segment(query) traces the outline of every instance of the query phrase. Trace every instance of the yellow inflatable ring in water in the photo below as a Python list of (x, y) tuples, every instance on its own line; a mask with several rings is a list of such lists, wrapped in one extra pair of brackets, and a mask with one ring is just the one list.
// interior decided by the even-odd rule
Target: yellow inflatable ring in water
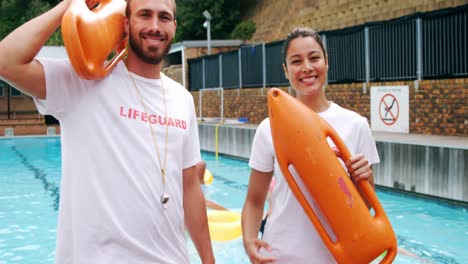
[(204, 179), (203, 177), (204, 184), (212, 184), (213, 180), (213, 176), (211, 172), (207, 169), (206, 169), (204, 173)]
[(230, 211), (218, 210), (207, 210), (208, 219), (208, 223), (210, 236), (212, 241), (225, 241), (232, 240), (238, 238), (242, 235), (241, 226), (241, 217), (240, 213)]

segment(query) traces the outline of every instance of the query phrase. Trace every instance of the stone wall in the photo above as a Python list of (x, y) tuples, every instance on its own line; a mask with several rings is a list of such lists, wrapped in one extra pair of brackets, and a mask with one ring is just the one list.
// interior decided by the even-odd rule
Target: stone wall
[[(241, 117), (246, 117), (250, 123), (259, 124), (267, 115), (268, 117), (266, 95), (267, 89), (255, 88), (253, 89), (228, 89), (224, 90), (224, 114), (224, 118), (232, 118), (237, 119)], [(202, 98), (202, 117), (221, 117), (221, 91), (204, 91)], [(197, 116), (199, 116), (200, 110), (199, 106), (200, 92), (192, 92), (193, 97), (194, 97)]]
[[(409, 105), (410, 133), (434, 135), (468, 136), (468, 106), (467, 102), (468, 84), (468, 79), (445, 79), (443, 80), (421, 80), (417, 92), (413, 81), (371, 83), (367, 84), (367, 90), (364, 94), (362, 83), (328, 85), (325, 90), (329, 99), (346, 108), (353, 110), (370, 119), (370, 86), (386, 86), (409, 85)], [(241, 117), (248, 118), (249, 123), (258, 124), (268, 116), (266, 96), (268, 88), (251, 88), (249, 89), (227, 89), (223, 91), (224, 103), (223, 111), (224, 118), (230, 118), (237, 119)], [(32, 99), (27, 96), (11, 97), (11, 119), (19, 119), (40, 118)], [(202, 117), (221, 117), (221, 91), (204, 91), (202, 99)], [(181, 67), (171, 67), (165, 70), (166, 74), (181, 83)], [(6, 119), (7, 104), (5, 96), (0, 98), (0, 119)], [(200, 91), (191, 92), (194, 98), (197, 116), (199, 116)], [(288, 87), (283, 87), (284, 91), (288, 91)], [(290, 94), (294, 91), (289, 89)]]
[(292, 1), (288, 0), (258, 0), (249, 11), (248, 9), (243, 20), (252, 19), (256, 24), (257, 30), (251, 40), (253, 42), (259, 41), (270, 42), (276, 40), (284, 39), (288, 33), (295, 27), (302, 26), (306, 26), (311, 27), (318, 31), (339, 29), (371, 22), (388, 20), (418, 12), (425, 12), (467, 4), (468, 0), (414, 0), (410, 1), (402, 0), (296, 0)]
[(180, 83), (181, 84), (183, 84), (182, 79), (182, 69), (181, 65), (173, 65), (169, 67), (163, 69), (163, 73), (167, 75), (167, 76)]
[[(32, 98), (25, 95), (10, 97), (10, 119), (32, 118), (36, 118), (40, 117), (35, 106)], [(0, 119), (7, 119), (8, 117), (7, 110), (8, 112), (8, 99), (6, 94), (2, 97), (0, 97)]]
[[(325, 90), (329, 99), (346, 108), (353, 110), (370, 119), (370, 86), (386, 86), (409, 85), (409, 107), (410, 133), (431, 135), (468, 136), (467, 96), (468, 90), (468, 79), (447, 79), (445, 80), (424, 80), (420, 82), (417, 92), (413, 81), (368, 83), (365, 93), (362, 83), (328, 85)], [(254, 88), (250, 89), (224, 89), (224, 118), (234, 118), (247, 117), (250, 123), (256, 124), (268, 116), (266, 98), (267, 88)], [(204, 91), (202, 99), (202, 117), (221, 117), (220, 105), (221, 101), (221, 91)], [(197, 114), (199, 116), (199, 101), (200, 91), (191, 92), (194, 98)], [(289, 88), (283, 88), (286, 92)]]

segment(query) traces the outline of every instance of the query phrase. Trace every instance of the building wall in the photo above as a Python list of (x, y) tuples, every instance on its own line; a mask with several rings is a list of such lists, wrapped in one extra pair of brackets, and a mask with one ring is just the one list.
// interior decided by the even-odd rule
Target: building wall
[[(12, 119), (19, 118), (17, 119), (26, 118), (37, 118), (38, 114), (37, 110), (31, 97), (23, 95), (19, 96), (10, 97), (10, 118)], [(6, 119), (8, 116), (7, 112), (8, 110), (8, 98), (5, 92), (4, 97), (0, 97), (0, 119)]]
[(420, 82), (417, 92), (413, 81), (370, 83), (367, 87), (367, 93), (363, 94), (362, 84), (357, 83), (351, 84), (330, 85), (327, 89), (327, 94), (328, 98), (336, 102), (344, 107), (355, 111), (366, 117), (370, 120), (370, 95), (369, 90), (371, 86), (388, 86), (409, 85), (409, 107), (410, 133), (436, 135), (468, 136), (467, 126), (468, 122), (466, 98), (468, 91), (468, 79), (424, 80)]
[[(370, 86), (376, 86), (409, 85), (409, 105), (410, 133), (435, 135), (468, 136), (468, 106), (467, 102), (468, 84), (468, 79), (421, 80), (417, 92), (413, 81), (371, 83), (367, 84), (367, 91), (363, 93), (363, 83), (327, 85), (326, 94), (329, 99), (346, 108), (353, 110), (370, 119)], [(224, 100), (223, 111), (224, 118), (230, 118), (237, 119), (241, 117), (248, 118), (249, 123), (258, 124), (268, 116), (266, 96), (268, 88), (251, 88), (249, 89), (226, 89), (223, 93)], [(11, 97), (11, 118), (16, 119), (37, 118), (38, 114), (35, 106), (31, 98), (26, 96)], [(202, 99), (202, 117), (221, 117), (221, 91), (204, 91)], [(166, 70), (166, 74), (181, 83), (181, 67), (171, 67)], [(7, 103), (7, 96), (0, 97), (0, 119), (6, 119)], [(197, 116), (200, 116), (200, 91), (191, 92), (194, 98)], [(288, 87), (283, 87), (284, 91), (288, 91)], [(290, 94), (294, 91), (290, 89)]]
[[(207, 47), (203, 47), (199, 48), (186, 48), (185, 51), (185, 55), (186, 59), (189, 59), (196, 58), (208, 55), (208, 51)], [(239, 48), (237, 47), (211, 47), (211, 54), (215, 54), (219, 53), (226, 52), (233, 50), (237, 50)]]
[[(410, 133), (434, 135), (468, 136), (467, 124), (468, 125), (467, 105), (468, 79), (446, 79), (444, 80), (424, 80), (420, 82), (417, 92), (413, 81), (389, 82), (383, 82), (367, 84), (367, 91), (363, 92), (363, 83), (327, 85), (326, 94), (329, 99), (346, 108), (353, 110), (370, 119), (370, 86), (386, 86), (409, 85), (409, 111)], [(224, 118), (234, 118), (247, 117), (250, 123), (258, 123), (268, 116), (266, 96), (267, 88), (254, 88), (252, 89), (240, 89), (224, 90), (224, 105), (223, 109)], [(202, 117), (221, 117), (220, 105), (221, 101), (221, 91), (204, 91), (202, 98)], [(193, 95), (198, 117), (200, 112), (200, 92), (194, 90)], [(289, 88), (282, 87), (286, 92)]]

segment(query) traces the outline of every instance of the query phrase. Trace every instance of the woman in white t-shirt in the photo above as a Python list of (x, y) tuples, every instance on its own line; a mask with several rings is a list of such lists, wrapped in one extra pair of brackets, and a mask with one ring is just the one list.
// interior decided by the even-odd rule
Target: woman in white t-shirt
[[(321, 239), (316, 230), (291, 191), (278, 166), (272, 140), (269, 119), (267, 118), (261, 123), (257, 129), (253, 144), (249, 165), (252, 168), (247, 196), (242, 213), (242, 226), (244, 247), (252, 263), (335, 263), (335, 260)], [(368, 124), (367, 119), (352, 111), (343, 108), (327, 99), (324, 90), (324, 85), (327, 79), (328, 61), (320, 36), (313, 30), (306, 28), (293, 29), (283, 44), (282, 58), (285, 75), (296, 92), (296, 98), (316, 112), (334, 128), (343, 140), (353, 156), (344, 163), (349, 174), (354, 183), (363, 180), (367, 180), (374, 186), (371, 164), (379, 163), (379, 159), (375, 143)], [(272, 177), (276, 178), (275, 189), (272, 193), (271, 214), (268, 218), (262, 238), (258, 239), (258, 232), (261, 224), (265, 201)]]

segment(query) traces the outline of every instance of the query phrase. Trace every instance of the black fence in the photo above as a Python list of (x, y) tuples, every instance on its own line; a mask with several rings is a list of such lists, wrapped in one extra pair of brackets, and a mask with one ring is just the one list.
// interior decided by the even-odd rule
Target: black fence
[(222, 87), (227, 88), (236, 88), (240, 87), (240, 77), (239, 64), (240, 66), (239, 59), (239, 52), (237, 51), (233, 51), (231, 52), (227, 52), (222, 54), (221, 58), (222, 64)]
[(350, 28), (350, 29), (322, 34), (327, 50), (329, 62), (328, 83), (348, 82), (362, 82), (366, 80), (366, 63), (365, 32), (362, 26), (358, 28)]
[[(462, 77), (468, 76), (468, 4), (459, 7), (446, 9), (425, 13), (418, 13), (384, 22), (370, 23), (340, 30), (320, 32), (327, 50), (329, 61), (328, 83), (362, 82), (398, 80), (413, 80)], [(189, 60), (189, 91), (209, 88), (225, 88), (286, 86), (290, 84), (284, 76), (281, 59), (281, 49), (283, 40), (274, 42), (250, 45), (244, 45), (238, 50)]]

